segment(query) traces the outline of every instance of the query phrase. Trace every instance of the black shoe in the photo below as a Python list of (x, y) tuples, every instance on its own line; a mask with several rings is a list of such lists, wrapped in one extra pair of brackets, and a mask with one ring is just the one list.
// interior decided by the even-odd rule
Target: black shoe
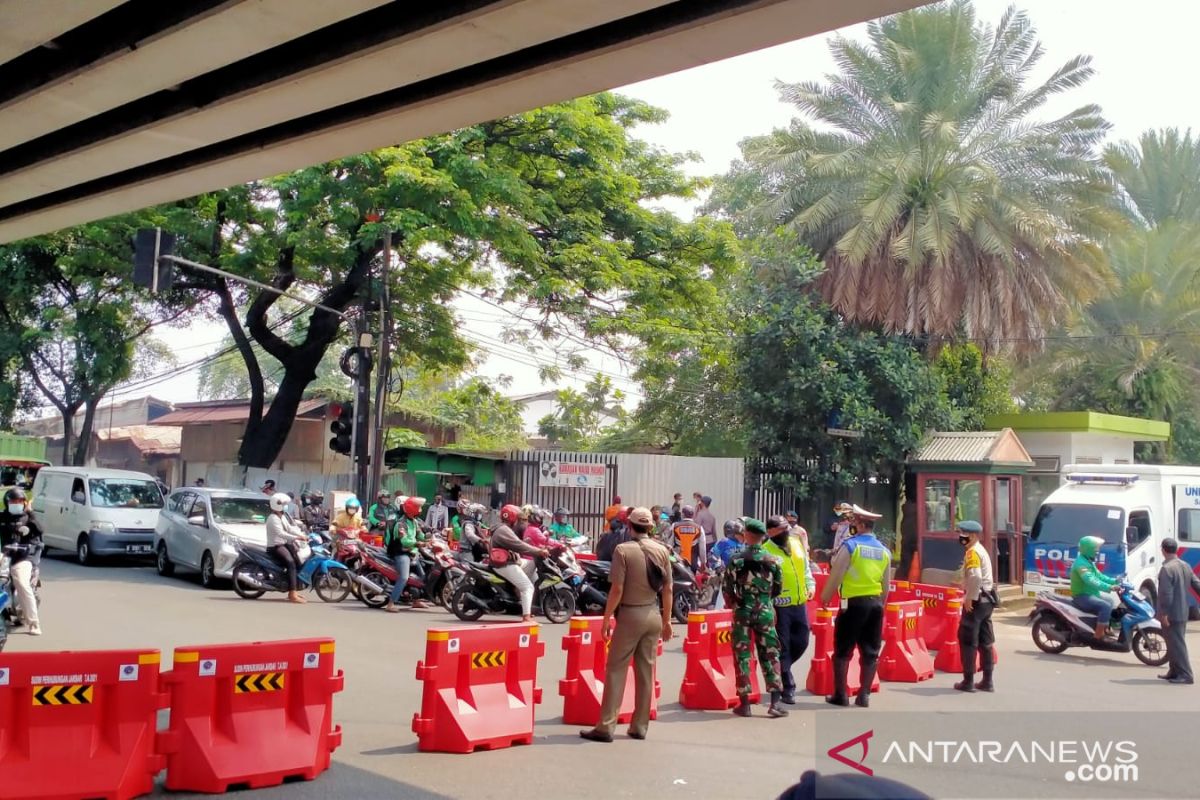
[(1190, 678), (1186, 678), (1179, 676), (1168, 679), (1168, 682), (1172, 684), (1192, 685), (1194, 682), (1194, 680)]
[(964, 680), (956, 683), (953, 688), (956, 690), (969, 693), (974, 693), (976, 690), (973, 680), (965, 679)]
[(777, 702), (770, 704), (766, 715), (771, 718), (779, 718), (788, 716), (789, 712), (781, 707)]
[(849, 700), (847, 696), (843, 695), (835, 695), (837, 694), (825, 697), (826, 702), (838, 706), (842, 706), (844, 707), (849, 705)]
[(1161, 674), (1156, 677), (1163, 680), (1169, 681), (1173, 680), (1176, 676), (1170, 673), (1164, 673), (1166, 674)]
[(605, 733), (592, 729), (584, 730), (579, 733), (580, 737), (587, 740), (597, 742), (610, 743), (614, 740), (610, 733)]
[(732, 709), (733, 714), (742, 717), (752, 717), (752, 707), (748, 699), (743, 698), (739, 704)]
[(641, 732), (636, 732), (631, 730), (627, 732), (629, 737), (636, 740), (646, 740), (646, 734)]
[(991, 679), (986, 679), (986, 678), (975, 686), (976, 691), (992, 693), (994, 692), (994, 685)]
[(784, 691), (780, 699), (782, 703), (790, 705), (794, 705), (796, 702), (795, 695), (795, 691)]

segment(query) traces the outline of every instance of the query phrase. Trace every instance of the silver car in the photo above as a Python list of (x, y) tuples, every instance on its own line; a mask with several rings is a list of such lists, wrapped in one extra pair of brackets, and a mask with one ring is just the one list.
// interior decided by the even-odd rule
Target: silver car
[(266, 519), (270, 513), (269, 498), (261, 494), (242, 490), (230, 490), (202, 487), (183, 487), (170, 494), (155, 529), (154, 544), (157, 568), (160, 575), (171, 576), (177, 568), (199, 572), (202, 585), (211, 589), (220, 580), (229, 579), (238, 554), (235, 545), (240, 542), (266, 548)]

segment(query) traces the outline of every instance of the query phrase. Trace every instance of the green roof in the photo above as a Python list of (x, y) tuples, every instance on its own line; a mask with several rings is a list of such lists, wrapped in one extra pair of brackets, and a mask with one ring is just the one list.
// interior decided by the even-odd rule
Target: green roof
[(1171, 426), (1167, 422), (1085, 411), (1075, 412), (1040, 412), (994, 415), (985, 418), (985, 425), (990, 428), (1009, 427), (1019, 432), (1095, 433), (1126, 438), (1136, 441), (1165, 441), (1170, 438)]

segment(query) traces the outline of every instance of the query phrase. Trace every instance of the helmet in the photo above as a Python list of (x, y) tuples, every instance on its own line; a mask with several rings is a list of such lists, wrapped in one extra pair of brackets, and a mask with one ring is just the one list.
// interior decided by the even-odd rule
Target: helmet
[(530, 520), (537, 514), (537, 510), (535, 506), (531, 504), (527, 504), (520, 507), (519, 512), (519, 518), (525, 520)]
[(1104, 544), (1104, 540), (1100, 537), (1094, 536), (1084, 536), (1079, 543), (1079, 553), (1090, 559), (1095, 559), (1099, 551), (1100, 547)]
[(553, 515), (554, 518), (564, 518), (570, 515), (570, 511), (564, 507), (559, 507), (554, 510)]
[(681, 514), (683, 518), (688, 519), (692, 519), (695, 514), (695, 508), (690, 505), (686, 505), (681, 508)]
[(25, 492), (19, 487), (10, 488), (5, 494), (4, 497), (6, 503), (18, 502), (22, 503), (26, 502), (27, 498)]
[(500, 518), (502, 522), (508, 525), (514, 524), (521, 517), (521, 509), (515, 505), (507, 504), (500, 509)]
[(733, 536), (742, 534), (746, 528), (741, 519), (730, 519), (725, 522), (723, 527), (725, 538), (732, 538)]
[(284, 511), (291, 502), (291, 498), (285, 493), (279, 492), (274, 494), (270, 497), (269, 504), (272, 511), (280, 512)]
[(467, 512), (471, 505), (471, 504), (468, 498), (463, 497), (458, 500), (457, 504), (457, 508), (460, 512)]
[(423, 504), (420, 498), (410, 497), (404, 500), (402, 508), (405, 514), (411, 516), (415, 516), (419, 514)]
[(483, 515), (487, 513), (487, 508), (481, 504), (473, 503), (468, 506), (467, 513), (477, 520), (482, 519)]
[(361, 508), (361, 502), (355, 497), (349, 497), (345, 503), (345, 508), (349, 514)]
[(391, 492), (385, 489), (381, 489), (377, 494), (377, 498), (382, 499), (392, 497)]

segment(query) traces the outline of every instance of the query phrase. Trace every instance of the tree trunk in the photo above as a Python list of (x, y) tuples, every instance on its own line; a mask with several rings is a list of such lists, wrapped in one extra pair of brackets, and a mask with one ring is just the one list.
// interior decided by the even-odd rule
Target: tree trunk
[(73, 418), (79, 406), (64, 408), (60, 406), (60, 412), (63, 419), (63, 435), (62, 454), (61, 458), (63, 466), (70, 466), (74, 464), (72, 448), (74, 435), (73, 426)]
[(315, 376), (312, 366), (305, 370), (293, 370), (289, 365), (266, 414), (252, 432), (248, 427), (238, 454), (239, 463), (247, 467), (270, 469), (282, 450), (290, 433), (306, 388)]
[(84, 406), (84, 418), (72, 462), (73, 466), (86, 466), (87, 459), (89, 454), (94, 426), (96, 411), (101, 397), (92, 397), (87, 400)]

